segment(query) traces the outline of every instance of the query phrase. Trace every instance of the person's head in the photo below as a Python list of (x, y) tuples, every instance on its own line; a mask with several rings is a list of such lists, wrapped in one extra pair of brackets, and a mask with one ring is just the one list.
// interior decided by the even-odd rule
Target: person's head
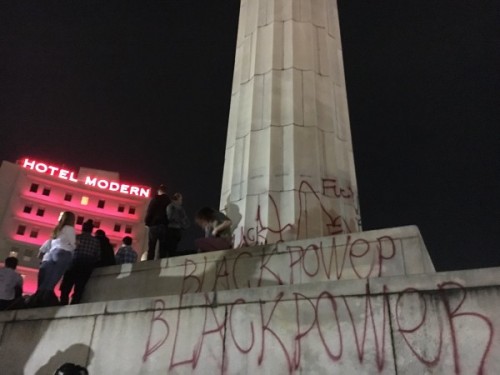
[(98, 237), (106, 237), (106, 233), (103, 230), (99, 229), (97, 231), (96, 229), (95, 236)]
[(183, 200), (183, 198), (181, 194), (180, 193), (176, 193), (172, 195), (172, 199), (171, 200), (176, 203), (178, 204), (182, 204)]
[(61, 230), (64, 226), (70, 226), (74, 227), (75, 223), (75, 216), (73, 212), (67, 211), (65, 211), (60, 214), (58, 223), (55, 228), (52, 235), (52, 238), (57, 238)]
[(214, 215), (216, 211), (213, 209), (209, 207), (204, 207), (198, 211), (195, 216), (195, 221), (199, 226), (204, 227), (214, 220)]
[(4, 262), (5, 266), (5, 267), (10, 268), (14, 270), (17, 268), (18, 263), (18, 259), (15, 257), (7, 257)]
[(162, 184), (158, 187), (157, 191), (158, 195), (162, 195), (167, 193), (167, 190), (166, 185)]
[(124, 237), (122, 241), (124, 245), (128, 246), (132, 245), (132, 238), (129, 236), (125, 236), (127, 237)]
[(74, 226), (75, 224), (75, 215), (73, 212), (67, 211), (65, 211), (60, 214), (58, 224), (60, 224), (63, 226), (67, 225)]
[(82, 232), (88, 233), (92, 233), (94, 227), (93, 220), (91, 219), (89, 219), (83, 223), (82, 228)]
[(71, 363), (65, 363), (57, 369), (54, 375), (87, 375), (89, 374), (87, 369), (81, 366)]

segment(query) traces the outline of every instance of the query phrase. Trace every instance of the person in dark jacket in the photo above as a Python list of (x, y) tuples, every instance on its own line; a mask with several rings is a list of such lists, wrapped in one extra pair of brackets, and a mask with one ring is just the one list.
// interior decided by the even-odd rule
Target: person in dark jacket
[(180, 193), (175, 193), (172, 197), (172, 201), (167, 207), (168, 228), (167, 229), (167, 244), (168, 248), (169, 256), (174, 256), (178, 255), (177, 248), (180, 241), (182, 237), (183, 231), (190, 226), (190, 222), (183, 207), (182, 208), (183, 198)]
[(95, 233), (95, 238), (99, 239), (101, 252), (100, 260), (97, 267), (102, 267), (111, 266), (116, 264), (114, 250), (111, 244), (109, 239), (106, 234), (103, 230), (97, 230)]
[(166, 192), (166, 186), (162, 184), (158, 187), (157, 195), (150, 201), (145, 218), (145, 223), (149, 230), (149, 238), (148, 245), (147, 260), (154, 260), (157, 241), (159, 243), (159, 257), (164, 258), (168, 257), (168, 249), (166, 241), (166, 233), (168, 222), (166, 211), (167, 206), (170, 204), (170, 200)]
[(61, 292), (60, 299), (62, 305), (67, 305), (69, 302), (69, 295), (74, 287), (71, 301), (71, 305), (80, 303), (85, 287), (91, 275), (93, 270), (99, 261), (101, 252), (99, 240), (92, 235), (93, 227), (93, 221), (89, 218), (82, 226), (82, 233), (76, 236), (76, 248), (74, 252), (71, 265), (64, 275), (59, 288)]

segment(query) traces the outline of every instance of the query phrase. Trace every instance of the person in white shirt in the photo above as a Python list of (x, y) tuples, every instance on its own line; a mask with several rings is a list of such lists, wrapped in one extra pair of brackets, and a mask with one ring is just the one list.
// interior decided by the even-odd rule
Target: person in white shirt
[(6, 258), (4, 263), (4, 267), (0, 269), (0, 310), (3, 310), (12, 305), (14, 301), (18, 298), (22, 296), (23, 280), (20, 274), (15, 271), (17, 267), (18, 262), (17, 258), (13, 257)]
[(75, 216), (72, 212), (66, 211), (61, 214), (59, 221), (54, 230), (50, 239), (45, 242), (40, 249), (40, 253), (43, 257), (38, 276), (38, 287), (37, 292), (41, 291), (46, 292), (53, 292), (54, 288), (71, 264), (74, 251), (76, 247), (76, 236), (74, 227), (75, 223)]

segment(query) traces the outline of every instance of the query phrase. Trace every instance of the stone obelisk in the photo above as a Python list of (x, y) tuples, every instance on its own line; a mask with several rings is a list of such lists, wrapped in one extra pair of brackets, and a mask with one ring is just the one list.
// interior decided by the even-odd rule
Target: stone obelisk
[(234, 247), (360, 231), (360, 220), (344, 73), (338, 14), (336, 0), (241, 0), (238, 32), (220, 208), (225, 210), (234, 223)]

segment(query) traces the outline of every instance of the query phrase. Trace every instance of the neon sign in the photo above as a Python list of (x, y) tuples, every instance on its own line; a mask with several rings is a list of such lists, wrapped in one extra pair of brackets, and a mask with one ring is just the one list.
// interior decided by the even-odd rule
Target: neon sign
[(76, 173), (72, 171), (42, 162), (32, 160), (25, 158), (21, 164), (23, 168), (35, 171), (41, 174), (49, 175), (57, 178), (75, 183), (82, 183), (85, 185), (113, 192), (118, 192), (124, 194), (148, 198), (152, 189), (143, 187), (120, 183), (115, 181), (112, 181), (98, 177), (90, 176), (86, 176), (79, 179), (75, 177)]

